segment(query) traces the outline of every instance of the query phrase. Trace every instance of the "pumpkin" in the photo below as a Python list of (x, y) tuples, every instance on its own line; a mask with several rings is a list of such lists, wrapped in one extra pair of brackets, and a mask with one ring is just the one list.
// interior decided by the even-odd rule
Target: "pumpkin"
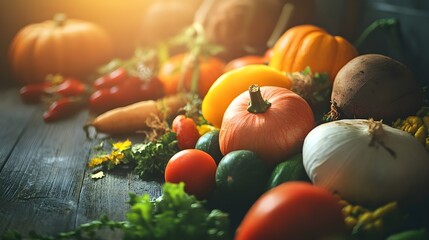
[[(226, 50), (220, 53), (221, 58), (230, 60), (245, 55), (254, 54), (258, 55), (263, 54), (267, 47), (271, 47), (272, 37), (278, 37), (275, 33), (280, 32), (280, 34), (289, 27), (313, 21), (315, 14), (315, 5), (314, 1), (302, 0), (287, 0), (283, 1), (273, 0), (217, 0), (211, 9), (204, 24), (209, 41), (222, 45)], [(289, 11), (282, 11), (286, 7)]]
[(111, 38), (103, 28), (94, 23), (76, 19), (67, 19), (64, 14), (56, 14), (53, 20), (48, 20), (43, 22), (28, 25), (19, 31), (12, 41), (9, 52), (9, 57), (12, 73), (17, 81), (22, 84), (42, 82), (48, 74), (58, 74), (83, 78), (94, 71), (97, 67), (111, 59), (113, 54), (113, 46)]
[(251, 85), (248, 92), (244, 92), (235, 98), (228, 107), (224, 114), (219, 136), (219, 143), (222, 154), (225, 155), (233, 150), (245, 149), (253, 151), (260, 156), (269, 165), (274, 166), (288, 157), (299, 152), (306, 136), (314, 126), (314, 116), (311, 108), (305, 100), (297, 94), (285, 88), (270, 86), (260, 87), (257, 85)]
[(269, 65), (277, 69), (290, 73), (303, 71), (306, 67), (310, 67), (313, 72), (318, 73), (327, 73), (332, 82), (338, 72), (345, 64), (358, 55), (357, 51), (354, 46), (341, 36), (333, 36), (329, 34), (323, 29), (313, 25), (299, 25), (289, 29), (278, 39), (273, 48), (273, 53)]
[(246, 91), (251, 84), (257, 84), (260, 86), (274, 86), (288, 88), (288, 89), (292, 87), (292, 82), (285, 74), (271, 67), (261, 64), (249, 65), (223, 73), (213, 84), (202, 101), (202, 114), (204, 118), (214, 126), (218, 128), (221, 126), (223, 115), (229, 104), (241, 93)]
[(226, 65), (224, 70), (225, 72), (242, 67), (244, 66), (256, 64), (267, 64), (270, 60), (272, 52), (272, 49), (270, 48), (262, 55), (247, 55), (239, 57), (229, 61)]
[[(172, 56), (163, 63), (158, 72), (158, 78), (163, 83), (164, 89), (166, 95), (172, 95), (176, 93), (180, 90), (188, 91), (192, 90), (192, 83), (193, 73), (196, 66), (192, 61), (188, 62), (184, 62), (192, 59), (187, 58), (188, 54), (186, 53), (181, 53)], [(198, 72), (199, 70), (197, 89), (198, 95), (202, 98), (205, 96), (211, 86), (224, 72), (225, 62), (217, 57), (200, 56), (198, 60)], [(184, 86), (180, 85), (182, 80)]]
[(181, 33), (184, 29), (192, 24), (197, 10), (201, 4), (202, 0), (163, 0), (161, 1), (151, 1), (141, 14), (142, 22), (141, 28), (139, 32), (141, 43), (146, 46), (155, 46), (161, 42), (164, 42)]

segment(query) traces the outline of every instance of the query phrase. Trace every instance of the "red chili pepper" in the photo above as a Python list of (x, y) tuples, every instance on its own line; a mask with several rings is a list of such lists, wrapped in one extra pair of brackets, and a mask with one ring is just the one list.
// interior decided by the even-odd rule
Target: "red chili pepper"
[(89, 109), (91, 112), (96, 114), (100, 114), (111, 109), (112, 109), (112, 107), (116, 105), (115, 100), (112, 95), (110, 91), (110, 89), (100, 89), (98, 90), (97, 90), (91, 94), (88, 100), (89, 104)]
[(60, 84), (52, 87), (48, 89), (47, 90), (48, 93), (53, 94), (59, 94), (62, 96), (77, 96), (82, 95), (85, 93), (89, 92), (89, 87), (85, 84), (80, 81), (80, 80), (73, 78), (67, 78)]
[(128, 78), (128, 74), (125, 68), (121, 67), (113, 71), (103, 76), (102, 76), (94, 81), (93, 86), (95, 89), (110, 88), (112, 87), (120, 84)]
[(184, 115), (179, 115), (173, 120), (172, 125), (172, 131), (177, 133), (175, 134), (177, 134), (178, 145), (180, 149), (190, 149), (195, 148), (195, 146), (200, 136), (196, 125), (193, 119), (192, 118), (188, 118)]
[(125, 106), (134, 103), (138, 101), (139, 91), (142, 81), (137, 77), (131, 76), (124, 81), (120, 84), (112, 87), (108, 89), (100, 89), (96, 91), (89, 97), (90, 111), (99, 114), (114, 108)]
[(163, 84), (157, 77), (153, 77), (153, 78), (147, 81), (144, 81), (141, 85), (139, 89), (139, 101), (148, 100), (153, 100), (161, 98), (164, 96), (164, 88)]
[(41, 102), (43, 95), (47, 94), (46, 93), (46, 90), (52, 86), (53, 84), (50, 82), (44, 82), (40, 83), (28, 84), (20, 88), (20, 95), (22, 100), (27, 103), (37, 103)]
[(53, 102), (49, 107), (43, 114), (43, 118), (45, 122), (50, 122), (66, 118), (75, 114), (81, 110), (86, 106), (86, 102), (85, 100), (81, 98), (71, 97), (63, 97)]

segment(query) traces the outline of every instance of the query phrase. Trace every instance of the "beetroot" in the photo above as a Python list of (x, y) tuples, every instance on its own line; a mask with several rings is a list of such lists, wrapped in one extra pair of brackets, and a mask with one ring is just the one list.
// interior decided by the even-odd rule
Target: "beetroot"
[(410, 69), (400, 62), (386, 56), (377, 54), (367, 54), (356, 57), (346, 64), (339, 72), (334, 80), (331, 98), (331, 112), (328, 114), (331, 120), (343, 118), (373, 118), (376, 120), (382, 120), (388, 124), (399, 118), (415, 114), (421, 107), (423, 103), (423, 98), (422, 89), (419, 82), (414, 76)]

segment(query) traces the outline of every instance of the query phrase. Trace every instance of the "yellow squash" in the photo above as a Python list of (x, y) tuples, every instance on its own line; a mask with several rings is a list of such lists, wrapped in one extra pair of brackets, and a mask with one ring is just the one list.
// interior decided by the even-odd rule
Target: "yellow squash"
[(291, 88), (292, 84), (291, 80), (287, 77), (285, 73), (268, 66), (260, 64), (255, 64), (229, 71), (220, 76), (214, 83), (209, 90), (202, 103), (202, 113), (204, 118), (213, 125), (218, 128), (221, 126), (223, 115), (225, 111), (234, 98), (243, 92), (248, 90), (249, 86), (253, 84), (257, 84), (260, 86), (272, 86), (283, 87), (289, 89)]

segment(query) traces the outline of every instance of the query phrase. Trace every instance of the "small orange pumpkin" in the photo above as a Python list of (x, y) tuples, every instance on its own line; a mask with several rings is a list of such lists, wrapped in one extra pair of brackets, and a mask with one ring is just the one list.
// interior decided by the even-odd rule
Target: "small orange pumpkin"
[(219, 134), (219, 141), (220, 149), (223, 155), (235, 150), (250, 150), (258, 154), (268, 165), (273, 166), (278, 163), (285, 160), (290, 156), (300, 151), (306, 135), (312, 130), (315, 124), (314, 119), (314, 115), (310, 106), (304, 99), (297, 94), (285, 88), (272, 86), (259, 87), (258, 85), (251, 85), (248, 91), (242, 93), (235, 98), (228, 107), (224, 114)]
[[(180, 53), (175, 55), (174, 55), (165, 61), (161, 66), (158, 72), (158, 77), (164, 86), (164, 91), (166, 95), (171, 95), (177, 93), (179, 90), (188, 91), (192, 90), (192, 75), (196, 65), (191, 61), (187, 64), (183, 62), (188, 60), (188, 53)], [(211, 86), (224, 72), (225, 62), (219, 58), (211, 56), (200, 56), (198, 60), (198, 69), (199, 73), (198, 78), (198, 85), (197, 92), (202, 99), (207, 93)], [(183, 86), (179, 85), (183, 82)]]
[(289, 72), (301, 72), (307, 67), (311, 68), (312, 72), (323, 73), (327, 73), (332, 82), (338, 72), (345, 64), (358, 55), (356, 48), (344, 38), (339, 36), (333, 36), (327, 33), (324, 29), (311, 25), (299, 25), (288, 30), (278, 39), (273, 48), (273, 53), (269, 65), (282, 71)]
[(12, 41), (9, 52), (9, 59), (12, 73), (18, 82), (22, 84), (26, 84), (44, 81), (48, 74), (58, 74), (83, 78), (94, 71), (97, 67), (107, 62), (113, 55), (113, 46), (111, 38), (103, 28), (93, 23), (75, 19), (66, 19), (65, 14), (56, 14), (53, 20), (49, 20), (39, 23), (31, 24), (25, 27), (18, 32)]

